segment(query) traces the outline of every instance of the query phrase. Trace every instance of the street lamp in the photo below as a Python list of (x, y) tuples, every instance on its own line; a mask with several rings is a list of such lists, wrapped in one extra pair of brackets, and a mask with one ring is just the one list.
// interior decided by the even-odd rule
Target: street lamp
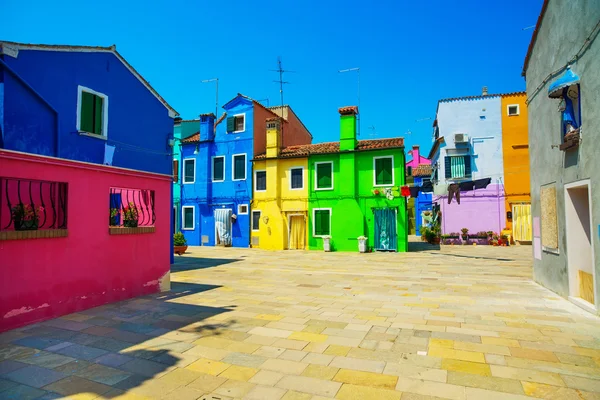
[(338, 73), (342, 73), (356, 71), (357, 73), (357, 84), (358, 88), (357, 92), (358, 102), (358, 108), (359, 112), (357, 116), (358, 124), (358, 134), (360, 137), (360, 109), (361, 111), (360, 104), (360, 68), (358, 67), (353, 67), (355, 68), (343, 69), (338, 71)]
[(215, 111), (215, 117), (217, 117), (218, 107), (218, 83), (219, 79), (217, 78), (211, 78), (213, 79), (202, 80), (201, 83), (217, 82), (216, 83), (216, 92)]

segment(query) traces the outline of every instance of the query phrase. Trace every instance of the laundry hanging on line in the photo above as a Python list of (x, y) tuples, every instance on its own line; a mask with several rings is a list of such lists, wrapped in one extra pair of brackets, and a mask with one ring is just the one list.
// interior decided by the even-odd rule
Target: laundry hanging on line
[(484, 178), (473, 181), (466, 181), (458, 183), (459, 184), (455, 183), (448, 185), (448, 204), (451, 204), (453, 197), (456, 197), (457, 203), (460, 204), (460, 192), (464, 192), (487, 188), (487, 187), (491, 182), (491, 178)]

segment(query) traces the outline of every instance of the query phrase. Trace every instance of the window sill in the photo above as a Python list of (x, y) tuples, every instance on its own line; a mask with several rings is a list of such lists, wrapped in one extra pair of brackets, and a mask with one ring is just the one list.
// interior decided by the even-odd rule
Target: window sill
[(50, 229), (48, 230), (41, 230), (19, 231), (10, 231), (0, 232), (0, 241), (7, 240), (27, 240), (32, 239), (53, 238), (68, 237), (68, 229)]
[(140, 234), (155, 233), (155, 229), (154, 225), (149, 227), (138, 227), (134, 228), (124, 227), (109, 227), (109, 234), (114, 235), (123, 235)]
[(102, 140), (107, 140), (107, 136), (100, 135), (82, 131), (80, 131), (77, 133), (81, 136), (86, 136), (91, 137)]
[(335, 189), (332, 187), (330, 188), (316, 188), (313, 190), (318, 191), (332, 191)]
[(550, 248), (544, 247), (542, 247), (543, 252), (549, 253), (551, 254), (558, 255), (560, 254), (559, 249)]
[(373, 187), (387, 188), (386, 187), (390, 188), (395, 186), (394, 185), (393, 183), (391, 184), (378, 184), (380, 185), (374, 184)]

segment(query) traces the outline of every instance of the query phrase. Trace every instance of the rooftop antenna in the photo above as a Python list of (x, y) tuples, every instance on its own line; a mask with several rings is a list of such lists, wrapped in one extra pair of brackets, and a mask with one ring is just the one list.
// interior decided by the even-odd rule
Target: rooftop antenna
[(535, 28), (536, 25), (531, 25), (533, 26), (529, 26), (521, 29), (524, 31), (526, 30)]
[(355, 68), (350, 68), (346, 69), (338, 70), (338, 73), (344, 73), (353, 71), (357, 71), (358, 82), (357, 80), (358, 88), (357, 92), (358, 100), (358, 111), (359, 111), (357, 115), (358, 129), (358, 136), (360, 136), (360, 109), (361, 111), (360, 102), (360, 67), (353, 67)]
[(416, 119), (415, 122), (420, 122), (428, 120), (430, 120), (433, 118), (431, 117), (428, 117), (424, 118)]
[[(280, 73), (279, 74), (279, 80), (272, 81), (279, 83), (280, 89), (281, 112), (280, 119), (283, 120), (284, 111), (283, 84), (287, 84), (291, 83), (283, 80), (283, 76), (284, 72), (296, 72), (294, 71), (284, 70), (282, 66), (281, 56), (278, 56), (277, 61), (278, 69), (276, 70), (271, 70), (271, 71)], [(283, 136), (283, 121), (280, 126), (282, 138)]]
[(260, 102), (266, 102), (268, 108), (269, 106), (269, 100), (270, 99), (267, 98), (258, 100), (256, 101)]
[(371, 129), (371, 133), (368, 135), (371, 137), (375, 137), (376, 135), (376, 129), (374, 125), (371, 125), (369, 128), (370, 131)]
[(208, 79), (200, 81), (203, 83), (216, 82), (216, 91), (215, 110), (215, 117), (217, 117), (218, 109), (218, 83), (219, 79), (217, 78), (211, 78), (213, 79)]

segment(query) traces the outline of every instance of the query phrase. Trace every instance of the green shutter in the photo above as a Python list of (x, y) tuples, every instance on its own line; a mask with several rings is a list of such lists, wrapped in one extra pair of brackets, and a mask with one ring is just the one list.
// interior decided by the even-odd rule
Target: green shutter
[(330, 214), (329, 210), (323, 210), (321, 216), (322, 214), (322, 222), (321, 220), (322, 228), (322, 234), (325, 235), (329, 235), (330, 233)]
[(321, 189), (322, 188), (332, 188), (332, 164), (327, 163), (325, 164), (317, 164), (317, 188)]
[(465, 176), (470, 177), (472, 173), (471, 161), (471, 157), (469, 156), (464, 156), (464, 162)]
[(234, 179), (244, 179), (245, 177), (245, 156), (236, 156), (235, 158), (234, 171)]
[(214, 158), (213, 161), (213, 179), (216, 181), (220, 181), (224, 179), (223, 162), (223, 158)]
[(81, 95), (80, 124), (80, 131), (88, 132), (92, 133), (94, 128), (93, 116), (94, 108), (94, 98), (95, 96), (89, 93), (82, 91)]
[(376, 176), (376, 185), (389, 185), (393, 184), (392, 165), (392, 159), (388, 158), (380, 158), (375, 160)]
[(235, 117), (228, 117), (227, 120), (227, 132), (234, 132), (235, 130)]
[(322, 226), (321, 219), (320, 210), (316, 210), (315, 213), (314, 219), (315, 229), (315, 235), (318, 236), (322, 235)]
[(93, 133), (100, 135), (104, 135), (103, 128), (103, 99), (98, 96), (94, 96), (95, 103), (94, 106), (94, 129)]

